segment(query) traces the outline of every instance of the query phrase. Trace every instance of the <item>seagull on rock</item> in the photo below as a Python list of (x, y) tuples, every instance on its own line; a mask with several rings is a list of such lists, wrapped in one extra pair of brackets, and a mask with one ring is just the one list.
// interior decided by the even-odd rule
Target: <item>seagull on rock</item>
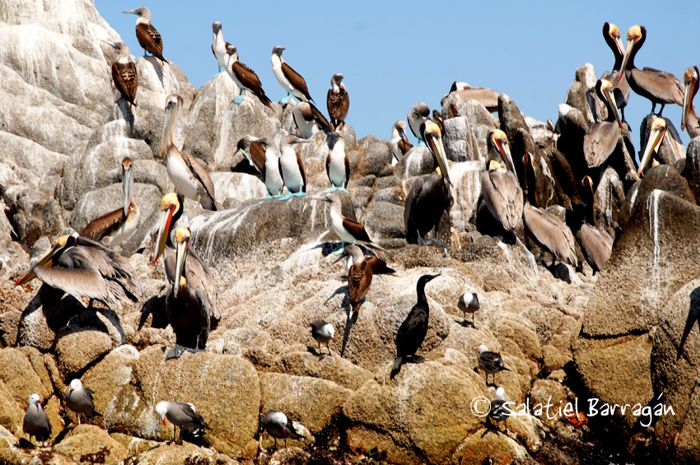
[(81, 416), (91, 417), (94, 416), (102, 416), (95, 409), (93, 398), (94, 392), (88, 388), (84, 388), (80, 379), (73, 379), (70, 383), (68, 389), (65, 394), (65, 399), (67, 407), (78, 415), (78, 424), (81, 424)]
[(29, 396), (28, 402), (28, 406), (23, 419), (23, 432), (28, 435), (43, 443), (49, 439), (51, 435), (52, 429), (47, 415), (43, 409), (40, 400), (40, 396), (34, 393)]
[(195, 406), (191, 403), (184, 403), (169, 401), (161, 401), (155, 406), (155, 411), (159, 416), (163, 425), (168, 421), (174, 425), (173, 436), (173, 442), (175, 439), (175, 431), (178, 427), (180, 431), (179, 439), (182, 440), (182, 431), (184, 430), (195, 437), (202, 437), (207, 426), (202, 416), (196, 412)]
[(493, 378), (493, 385), (495, 385), (495, 374), (502, 371), (510, 371), (510, 369), (505, 366), (501, 356), (499, 352), (490, 351), (486, 345), (483, 344), (478, 347), (479, 353), (478, 362), (480, 368), (484, 370), (486, 374), (487, 386), (488, 384), (488, 375), (491, 374)]

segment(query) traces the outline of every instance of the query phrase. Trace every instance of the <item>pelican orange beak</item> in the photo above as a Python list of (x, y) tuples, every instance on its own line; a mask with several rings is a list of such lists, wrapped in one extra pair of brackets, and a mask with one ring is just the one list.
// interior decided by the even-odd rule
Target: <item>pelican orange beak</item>
[(508, 145), (504, 145), (501, 140), (496, 140), (497, 144), (500, 154), (502, 158), (506, 164), (508, 169), (515, 173), (515, 169), (510, 150)]
[(622, 64), (616, 80), (614, 84), (618, 84), (621, 81), (627, 67), (630, 58), (632, 54), (632, 50), (638, 38), (634, 37), (630, 40), (629, 34), (628, 36), (626, 48), (624, 55)]
[(32, 267), (28, 272), (19, 278), (15, 282), (15, 286), (22, 285), (31, 281), (37, 277), (35, 271), (36, 267), (43, 266), (50, 266), (54, 255), (61, 248), (59, 245), (55, 245), (47, 255), (45, 256), (34, 265)]
[(162, 254), (165, 248), (170, 230), (173, 217), (177, 206), (173, 205), (171, 207), (161, 213), (161, 220), (160, 225), (152, 260), (152, 264), (155, 265)]
[(651, 134), (647, 141), (640, 165), (637, 174), (641, 177), (644, 170), (646, 166), (649, 162), (652, 156), (656, 151), (658, 147), (663, 139), (666, 133), (667, 129), (665, 125), (661, 127), (652, 127)]
[(697, 86), (697, 80), (693, 79), (685, 82), (684, 91), (683, 108), (682, 112), (681, 123), (681, 130), (685, 130), (685, 122), (688, 115), (693, 106), (692, 103), (692, 99), (694, 94), (695, 86)]
[(449, 174), (449, 170), (447, 164), (447, 160), (440, 130), (436, 123), (428, 120), (423, 136), (427, 145), (435, 158), (443, 178), (447, 181), (450, 186), (452, 185)]

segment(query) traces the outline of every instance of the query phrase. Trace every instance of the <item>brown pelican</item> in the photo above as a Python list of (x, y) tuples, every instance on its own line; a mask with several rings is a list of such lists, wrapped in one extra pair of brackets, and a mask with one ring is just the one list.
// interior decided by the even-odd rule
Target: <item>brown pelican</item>
[(166, 168), (177, 192), (189, 198), (200, 202), (203, 208), (210, 210), (216, 210), (214, 185), (208, 172), (191, 154), (185, 151), (180, 151), (175, 145), (173, 141), (174, 128), (180, 108), (182, 104), (182, 99), (179, 95), (171, 94), (166, 100), (160, 155), (163, 157)]
[(628, 101), (630, 88), (624, 73), (620, 71), (624, 55), (624, 50), (621, 38), (621, 32), (617, 25), (605, 21), (603, 28), (603, 37), (613, 53), (615, 61), (612, 69), (612, 73), (605, 73), (602, 78), (614, 83), (620, 74), (621, 78), (614, 88), (613, 94), (616, 108), (620, 109), (623, 121), (625, 120), (624, 111)]
[(358, 317), (360, 308), (364, 302), (372, 282), (373, 274), (372, 266), (366, 258), (361, 248), (354, 244), (349, 244), (345, 249), (351, 254), (352, 260), (352, 264), (348, 273), (348, 293), (351, 307), (350, 312), (350, 320), (355, 321)]
[[(523, 192), (518, 182), (518, 178), (513, 170), (513, 164), (506, 134), (502, 131), (497, 129), (491, 131), (488, 136), (489, 154), (489, 159), (486, 171), (481, 174), (481, 194), (490, 213), (501, 225), (505, 231), (514, 232), (518, 225), (522, 216), (523, 208)], [(496, 157), (500, 157), (507, 164), (503, 168)]]
[(343, 75), (340, 73), (335, 73), (331, 79), (331, 87), (328, 91), (327, 96), (327, 107), (331, 122), (336, 130), (345, 124), (345, 120), (348, 113), (350, 101), (348, 93), (343, 82)]
[(235, 154), (241, 152), (252, 166), (259, 174), (266, 187), (269, 197), (276, 198), (281, 195), (284, 188), (284, 183), (280, 171), (279, 156), (273, 146), (268, 143), (266, 139), (259, 139), (252, 136), (245, 136), (239, 140)]
[(546, 157), (534, 151), (534, 153), (526, 152), (523, 156), (524, 180), (524, 195), (533, 205), (544, 208), (557, 203), (557, 190), (556, 181), (552, 174), (552, 170)]
[(332, 324), (327, 322), (323, 320), (315, 320), (311, 322), (311, 331), (313, 339), (318, 343), (318, 353), (321, 354), (321, 345), (322, 343), (326, 345), (329, 356), (331, 353), (329, 346), (330, 341), (334, 340), (335, 330)]
[(575, 243), (573, 235), (569, 227), (561, 220), (556, 216), (544, 210), (532, 206), (526, 201), (523, 211), (523, 217), (525, 225), (537, 242), (553, 254), (556, 260), (569, 263), (575, 267), (578, 266), (578, 262), (575, 249)]
[(605, 230), (612, 238), (616, 237), (617, 232), (621, 229), (619, 221), (620, 211), (625, 201), (625, 192), (624, 187), (616, 170), (609, 166), (602, 174), (594, 188), (593, 182), (590, 176), (583, 177), (583, 185), (588, 209), (585, 221), (594, 226)]
[(135, 29), (138, 42), (144, 50), (144, 56), (146, 56), (146, 52), (150, 52), (154, 56), (163, 62), (169, 63), (163, 56), (163, 42), (160, 34), (157, 30), (151, 23), (151, 13), (149, 9), (145, 7), (141, 7), (136, 9), (122, 12), (126, 14), (134, 14), (140, 17), (136, 21)]
[(195, 406), (190, 403), (184, 403), (168, 401), (159, 401), (155, 408), (155, 412), (160, 418), (163, 425), (166, 425), (166, 419), (172, 423), (174, 427), (173, 432), (173, 440), (175, 440), (176, 428), (180, 427), (180, 433), (179, 437), (181, 441), (183, 429), (194, 437), (199, 437), (203, 435), (207, 426), (202, 416), (196, 412)]
[(603, 229), (586, 224), (583, 224), (579, 232), (579, 238), (583, 252), (591, 265), (594, 271), (601, 271), (606, 263), (611, 256), (614, 238)]
[(611, 82), (605, 79), (597, 80), (595, 88), (599, 98), (603, 101), (607, 108), (607, 120), (592, 124), (585, 133), (583, 141), (583, 149), (587, 164), (589, 168), (597, 168), (607, 161), (611, 154), (614, 152), (620, 141), (620, 131), (622, 124), (617, 113), (613, 98), (613, 86)]
[(292, 95), (301, 101), (308, 101), (313, 102), (308, 89), (305, 79), (289, 65), (285, 61), (281, 56), (285, 48), (280, 46), (275, 46), (272, 51), (271, 59), (273, 74), (282, 88), (287, 92), (287, 96), (282, 99), (280, 103), (287, 103)]
[(623, 72), (624, 73), (632, 90), (636, 93), (649, 99), (652, 103), (652, 112), (653, 114), (657, 103), (662, 104), (658, 116), (662, 114), (665, 104), (674, 103), (683, 106), (683, 89), (679, 80), (673, 74), (651, 68), (637, 69), (634, 60), (646, 38), (646, 27), (635, 25), (628, 29), (626, 50), (621, 68), (622, 72), (618, 74), (617, 83), (621, 82)]
[(326, 170), (331, 186), (331, 191), (340, 189), (347, 192), (347, 186), (350, 176), (350, 165), (349, 158), (345, 150), (345, 141), (340, 134), (334, 132), (327, 135), (327, 144), (330, 151), (326, 159)]
[(23, 432), (41, 442), (44, 442), (50, 439), (51, 435), (52, 429), (49, 419), (42, 406), (40, 396), (34, 393), (29, 396), (28, 403), (28, 407), (23, 418)]
[(401, 160), (405, 154), (413, 148), (412, 144), (409, 142), (406, 130), (406, 122), (403, 120), (397, 120), (392, 127), (392, 136), (390, 142), (394, 159), (393, 164)]
[(176, 337), (176, 345), (166, 355), (166, 359), (179, 358), (184, 351), (201, 351), (205, 349), (211, 327), (211, 319), (216, 310), (213, 306), (208, 289), (212, 284), (212, 278), (198, 260), (188, 260), (191, 233), (188, 227), (182, 226), (175, 231), (176, 245), (174, 269), (172, 261), (166, 257), (165, 266), (167, 277), (172, 286), (171, 290), (166, 297), (165, 305), (167, 317)]
[(211, 47), (212, 52), (218, 64), (219, 72), (227, 68), (227, 46), (231, 45), (229, 42), (225, 41), (222, 29), (222, 25), (220, 21), (216, 21), (212, 23), (213, 41)]
[(138, 302), (136, 295), (138, 286), (132, 274), (128, 260), (99, 243), (73, 234), (60, 236), (49, 253), (32, 266), (30, 270), (16, 281), (14, 285), (23, 285), (36, 277), (49, 286), (63, 291), (79, 300), (86, 296), (91, 301), (96, 300), (108, 306), (120, 302), (129, 301)]
[(132, 236), (137, 228), (140, 217), (140, 210), (133, 196), (133, 161), (127, 157), (122, 162), (122, 170), (123, 206), (92, 221), (81, 231), (80, 235), (86, 238), (96, 241), (100, 241), (111, 248), (115, 248), (127, 242)]
[(695, 112), (693, 100), (698, 91), (698, 79), (700, 72), (697, 66), (690, 66), (684, 74), (684, 89), (683, 110), (681, 124), (681, 130), (686, 129), (691, 138), (700, 136), (700, 124), (698, 120), (698, 116)]
[(430, 116), (430, 108), (423, 102), (419, 102), (412, 107), (407, 116), (409, 127), (414, 136), (421, 142), (423, 142), (421, 128), (424, 123)]
[[(453, 93), (457, 95), (465, 102), (471, 100), (475, 100), (481, 104), (490, 112), (496, 112), (498, 109), (498, 98), (500, 94), (494, 90), (483, 87), (473, 88), (468, 83), (454, 81), (448, 93), (441, 100), (441, 105), (444, 105), (448, 97)], [(459, 115), (448, 112), (448, 117), (454, 117)]]
[(406, 197), (404, 215), (406, 242), (422, 244), (426, 243), (425, 237), (433, 228), (437, 239), (441, 218), (445, 212), (449, 212), (453, 201), (450, 190), (451, 182), (440, 129), (432, 120), (426, 119), (421, 126), (422, 139), (426, 142), (435, 160), (438, 172), (423, 176), (414, 182), (409, 193)]
[(415, 354), (421, 346), (427, 334), (429, 323), (429, 306), (425, 292), (425, 288), (426, 284), (435, 278), (440, 276), (440, 274), (432, 275), (427, 274), (420, 277), (416, 285), (417, 295), (417, 302), (413, 307), (399, 328), (396, 337), (396, 345), (397, 351), (395, 361), (391, 371), (390, 378), (393, 379), (400, 371), (403, 364), (408, 360), (415, 360), (420, 358)]
[(293, 107), (292, 114), (297, 131), (296, 132), (299, 137), (306, 139), (312, 138), (319, 128), (325, 132), (330, 132), (332, 129), (330, 124), (326, 118), (314, 104), (310, 102), (299, 102)]
[(120, 93), (122, 99), (126, 100), (131, 106), (137, 106), (135, 102), (135, 97), (138, 86), (138, 76), (136, 64), (128, 52), (125, 44), (121, 42), (117, 42), (113, 44), (107, 43), (117, 50), (117, 60), (112, 64), (111, 68), (113, 80), (116, 88)]
[(231, 44), (227, 44), (226, 49), (227, 53), (226, 70), (229, 75), (236, 84), (240, 90), (239, 94), (234, 100), (234, 104), (240, 104), (243, 100), (245, 91), (248, 90), (254, 94), (264, 105), (270, 108), (272, 107), (272, 103), (266, 95), (259, 78), (255, 72), (246, 65), (239, 61), (237, 48)]
[[(663, 163), (672, 164), (685, 156), (685, 150), (679, 139), (678, 135), (673, 127), (669, 128), (669, 123), (665, 118), (651, 115), (650, 122), (643, 122), (642, 131), (642, 139), (644, 147), (637, 175), (641, 176), (651, 162), (652, 158), (656, 153), (656, 158)], [(648, 130), (646, 123), (648, 123)]]

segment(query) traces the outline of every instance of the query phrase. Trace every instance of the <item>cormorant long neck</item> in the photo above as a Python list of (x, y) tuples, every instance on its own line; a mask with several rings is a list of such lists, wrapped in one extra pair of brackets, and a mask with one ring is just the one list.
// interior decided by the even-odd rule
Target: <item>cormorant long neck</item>
[(426, 309), (426, 313), (429, 309), (427, 298), (425, 292), (425, 287), (426, 283), (424, 281), (420, 280), (417, 285), (417, 304), (423, 304), (423, 307)]

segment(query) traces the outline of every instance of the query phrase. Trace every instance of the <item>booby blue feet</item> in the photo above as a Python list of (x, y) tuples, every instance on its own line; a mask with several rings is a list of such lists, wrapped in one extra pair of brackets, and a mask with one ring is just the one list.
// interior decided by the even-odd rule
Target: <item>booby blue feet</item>
[(419, 140), (417, 144), (418, 147), (427, 147), (424, 141), (423, 140)]
[(234, 104), (239, 105), (241, 104), (244, 98), (242, 93), (241, 93), (233, 100)]
[(279, 200), (287, 200), (291, 198), (292, 196), (292, 194), (288, 192), (288, 193), (281, 195), (276, 198)]
[(332, 186), (328, 189), (328, 192), (335, 192), (339, 189), (334, 185), (330, 185)]
[(303, 191), (300, 191), (293, 194), (291, 194), (295, 197), (302, 197), (306, 195), (307, 194)]

